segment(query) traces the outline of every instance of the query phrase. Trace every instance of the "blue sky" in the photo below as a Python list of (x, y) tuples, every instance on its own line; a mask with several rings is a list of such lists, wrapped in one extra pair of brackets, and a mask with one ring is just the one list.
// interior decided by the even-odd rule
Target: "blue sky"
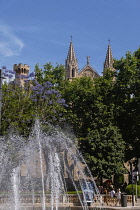
[(40, 63), (40, 67), (47, 62), (52, 62), (53, 65), (60, 64), (65, 64), (65, 60), (67, 56), (71, 34), (73, 37), (73, 43), (78, 63), (79, 69), (83, 68), (86, 63), (86, 56), (90, 56), (90, 65), (100, 74), (102, 72), (109, 38), (111, 41), (112, 52), (114, 58), (119, 59), (124, 56), (127, 51), (134, 51), (138, 49), (140, 44), (140, 0), (73, 0), (69, 1), (65, 0), (0, 0), (0, 6), (1, 10), (0, 15), (0, 66), (6, 65), (8, 69), (12, 69), (14, 64), (22, 63), (30, 66), (32, 72), (36, 63)]

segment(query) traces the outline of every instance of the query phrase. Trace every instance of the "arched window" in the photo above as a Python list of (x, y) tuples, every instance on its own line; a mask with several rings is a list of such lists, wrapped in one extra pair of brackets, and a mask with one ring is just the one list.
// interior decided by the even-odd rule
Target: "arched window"
[(75, 77), (75, 69), (72, 69), (72, 77)]

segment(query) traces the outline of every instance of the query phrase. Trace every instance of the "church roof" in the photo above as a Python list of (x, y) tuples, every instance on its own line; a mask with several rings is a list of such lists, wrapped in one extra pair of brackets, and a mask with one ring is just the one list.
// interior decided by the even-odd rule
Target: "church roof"
[(96, 70), (88, 64), (87, 64), (78, 72), (81, 73), (88, 69), (97, 73), (98, 74)]
[(90, 56), (85, 57), (87, 58), (87, 64), (80, 70), (79, 74), (83, 74), (81, 73), (88, 70), (89, 71), (95, 72), (94, 73), (99, 76), (100, 76), (94, 68), (90, 66), (89, 62), (90, 63), (89, 61), (90, 57)]

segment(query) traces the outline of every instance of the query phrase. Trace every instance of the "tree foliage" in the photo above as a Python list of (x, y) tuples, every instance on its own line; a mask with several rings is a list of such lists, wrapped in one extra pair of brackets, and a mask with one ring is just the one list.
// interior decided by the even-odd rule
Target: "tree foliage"
[[(115, 71), (111, 71), (107, 68), (105, 75), (94, 80), (87, 77), (79, 78), (72, 81), (65, 80), (65, 70), (63, 65), (56, 65), (55, 67), (50, 63), (46, 63), (41, 69), (38, 63), (35, 68), (35, 78), (37, 79), (32, 81), (32, 85), (27, 86), (31, 87), (23, 90), (22, 88), (6, 82), (3, 86), (3, 96), (2, 119), (2, 128), (4, 131), (11, 125), (17, 126), (23, 133), (27, 133), (31, 126), (36, 116), (39, 116), (43, 122), (50, 122), (54, 124), (60, 124), (65, 121), (64, 118), (66, 118), (67, 123), (73, 131), (78, 141), (78, 147), (84, 156), (94, 175), (94, 176), (109, 177), (114, 174), (121, 174), (123, 171), (123, 162), (134, 158), (138, 158), (140, 153), (140, 98), (140, 49), (139, 49), (133, 53), (127, 52), (125, 57), (123, 57), (119, 60), (115, 60), (114, 65)], [(6, 74), (10, 79), (12, 73), (7, 70)]]
[(41, 67), (40, 69), (39, 64), (36, 64), (35, 69), (35, 75), (37, 79), (37, 81), (41, 84), (45, 82), (49, 82), (48, 81), (52, 83), (52, 84), (56, 86), (60, 86), (63, 82), (65, 78), (65, 69), (63, 65), (61, 63), (60, 65), (58, 64), (54, 67), (51, 63), (51, 62), (44, 64), (42, 69)]
[(92, 112), (91, 108), (92, 104), (91, 103), (93, 99), (93, 88), (94, 90), (93, 81), (89, 78), (79, 78), (81, 79), (77, 79), (68, 83), (63, 90), (62, 94), (65, 99), (67, 104), (68, 104), (67, 113), (67, 119), (69, 124), (73, 129), (77, 137), (86, 136), (86, 133), (89, 125), (92, 121), (92, 117), (91, 112)]
[[(50, 82), (42, 82), (41, 84), (37, 82), (37, 80), (32, 78), (33, 80), (32, 81), (28, 80), (26, 82), (25, 86), (23, 87), (14, 83), (13, 81), (7, 83), (5, 82), (2, 88), (3, 95), (2, 100), (2, 129), (3, 133), (5, 133), (9, 127), (13, 126), (17, 128), (19, 132), (25, 135), (27, 135), (30, 131), (32, 125), (37, 117), (44, 123), (60, 124), (60, 125), (65, 121), (64, 116), (65, 111), (64, 107), (66, 106), (65, 101), (61, 96), (60, 92), (54, 89), (54, 85)], [(8, 77), (10, 75), (6, 72), (11, 71), (4, 68), (5, 72), (4, 75)]]
[(123, 172), (123, 168), (124, 152), (125, 144), (123, 140), (119, 129), (114, 121), (114, 105), (111, 101), (112, 92), (114, 85), (113, 80), (112, 82), (113, 75), (109, 73), (105, 78), (99, 78), (94, 81), (89, 78), (81, 78), (71, 82), (65, 90), (64, 97), (69, 105), (68, 112), (68, 118), (78, 138), (78, 145), (91, 169), (94, 176), (109, 177), (113, 174), (118, 174)]
[(140, 49), (137, 50), (137, 51), (133, 53), (129, 52), (126, 53), (126, 57), (115, 61), (115, 68), (117, 69), (118, 73), (117, 79), (114, 88), (114, 93), (112, 93), (116, 96), (114, 98), (115, 110), (115, 120), (117, 123), (121, 131), (123, 138), (126, 143), (126, 160), (129, 160), (135, 157), (137, 158), (139, 157), (140, 149), (139, 151), (140, 145), (140, 131), (139, 133), (140, 125)]

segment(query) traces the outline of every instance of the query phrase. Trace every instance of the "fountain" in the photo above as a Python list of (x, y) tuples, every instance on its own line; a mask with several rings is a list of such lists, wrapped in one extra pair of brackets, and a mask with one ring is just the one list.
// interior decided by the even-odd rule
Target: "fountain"
[[(13, 132), (9, 135), (1, 138), (0, 159), (0, 210), (24, 210), (33, 209), (44, 210), (51, 209), (49, 210), (57, 209), (55, 210), (64, 209), (75, 209), (77, 204), (82, 209), (89, 209), (88, 201), (92, 205), (93, 209), (103, 209), (100, 194), (89, 169), (80, 153), (71, 139), (62, 132), (50, 126), (47, 132), (42, 130), (39, 121), (37, 120), (33, 129), (28, 139), (26, 139)], [(69, 194), (69, 191), (76, 191), (76, 194)]]

